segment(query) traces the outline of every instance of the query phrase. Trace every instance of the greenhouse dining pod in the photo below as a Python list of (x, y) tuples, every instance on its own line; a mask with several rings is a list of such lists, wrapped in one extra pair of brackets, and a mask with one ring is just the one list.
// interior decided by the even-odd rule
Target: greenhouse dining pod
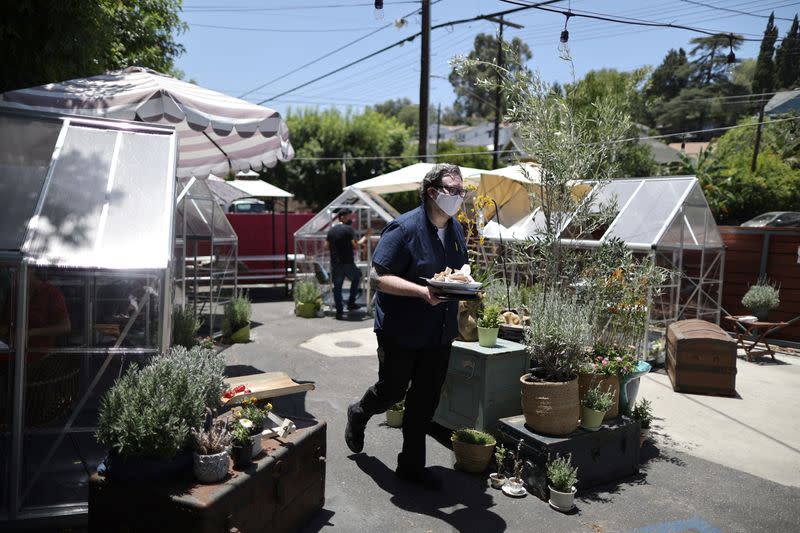
[(127, 365), (149, 358), (169, 346), (171, 307), (171, 272), (177, 139), (173, 127), (113, 120), (0, 109), (0, 226), (0, 396), (0, 529), (38, 518), (50, 525), (86, 514), (88, 479), (107, 453), (95, 440), (95, 431), (101, 397)]

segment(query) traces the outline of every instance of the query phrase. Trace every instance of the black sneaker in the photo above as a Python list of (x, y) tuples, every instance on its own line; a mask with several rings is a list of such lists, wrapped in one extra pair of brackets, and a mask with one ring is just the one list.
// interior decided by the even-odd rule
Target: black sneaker
[(339, 311), (340, 312), (337, 312), (335, 316), (336, 320), (343, 320), (343, 312)]
[(354, 420), (355, 417), (353, 412), (355, 405), (355, 404), (349, 406), (347, 412), (347, 423), (345, 431), (345, 440), (348, 447), (353, 453), (359, 453), (363, 450), (365, 425), (360, 424)]
[(348, 310), (351, 311), (357, 310), (362, 308), (363, 306), (359, 304), (348, 304), (347, 307)]
[(418, 486), (421, 488), (433, 491), (438, 491), (442, 489), (443, 484), (440, 478), (427, 468), (409, 469), (398, 467), (395, 471), (396, 476), (400, 479), (407, 482)]

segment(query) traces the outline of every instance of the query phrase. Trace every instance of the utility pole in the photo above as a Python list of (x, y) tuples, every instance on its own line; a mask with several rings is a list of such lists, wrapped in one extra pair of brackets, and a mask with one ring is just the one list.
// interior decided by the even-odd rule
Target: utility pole
[(436, 142), (436, 152), (438, 155), (439, 151), (440, 131), (441, 117), (441, 103), (438, 104), (437, 113), (437, 119)]
[(431, 28), (430, 5), (430, 0), (421, 0), (421, 15), (422, 22), (421, 27), (421, 60), (419, 110), (419, 132), (418, 153), (420, 161), (427, 162), (428, 135), (429, 91), (430, 67), (430, 34)]
[(503, 34), (504, 24), (521, 30), (524, 26), (506, 21), (502, 15), (498, 18), (491, 17), (486, 19), (499, 24), (497, 59), (497, 85), (495, 93), (495, 109), (494, 120), (492, 165), (494, 169), (499, 168), (499, 138), (500, 122), (502, 114), (502, 92), (501, 85), (502, 79), (500, 70), (504, 67)]
[(755, 172), (757, 164), (757, 159), (760, 147), (760, 143), (762, 130), (762, 124), (764, 121), (765, 105), (764, 103), (761, 107), (759, 114), (757, 127), (754, 146), (754, 150), (751, 163), (751, 172)]

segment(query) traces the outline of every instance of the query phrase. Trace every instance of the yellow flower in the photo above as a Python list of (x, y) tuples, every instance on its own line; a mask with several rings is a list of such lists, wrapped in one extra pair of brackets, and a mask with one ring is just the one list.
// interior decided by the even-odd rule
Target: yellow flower
[(268, 402), (265, 406), (265, 410), (270, 411), (271, 411), (273, 407), (271, 403)]

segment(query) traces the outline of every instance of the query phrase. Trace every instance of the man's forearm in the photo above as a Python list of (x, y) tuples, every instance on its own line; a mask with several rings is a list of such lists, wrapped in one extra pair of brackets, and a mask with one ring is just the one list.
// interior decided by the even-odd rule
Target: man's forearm
[(369, 279), (373, 289), (389, 294), (400, 296), (413, 297), (425, 299), (424, 293), (427, 293), (427, 288), (409, 281), (398, 276), (387, 274), (380, 274), (373, 270)]

